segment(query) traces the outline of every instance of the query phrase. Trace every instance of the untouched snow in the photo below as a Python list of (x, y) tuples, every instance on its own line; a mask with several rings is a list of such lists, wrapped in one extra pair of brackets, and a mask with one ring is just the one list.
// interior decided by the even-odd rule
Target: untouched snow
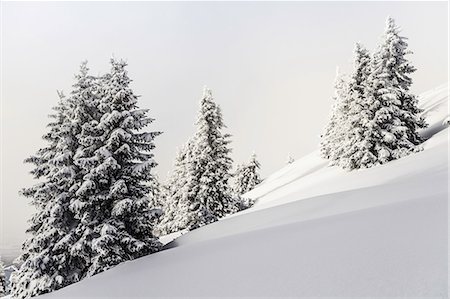
[[(143, 297), (212, 297), (249, 296), (280, 297), (284, 296), (305, 297), (317, 296), (344, 297), (378, 296), (419, 297), (447, 297), (448, 237), (447, 219), (448, 203), (448, 130), (444, 120), (448, 119), (448, 87), (445, 85), (423, 94), (420, 101), (430, 126), (421, 133), (429, 139), (423, 145), (423, 151), (372, 169), (348, 172), (327, 165), (315, 152), (285, 167), (268, 178), (247, 196), (257, 200), (254, 207), (202, 228), (184, 234), (166, 245), (166, 250), (134, 261), (124, 263), (110, 270), (55, 292), (40, 297), (43, 298), (70, 298), (93, 297), (118, 298)], [(167, 242), (178, 235), (165, 237)]]

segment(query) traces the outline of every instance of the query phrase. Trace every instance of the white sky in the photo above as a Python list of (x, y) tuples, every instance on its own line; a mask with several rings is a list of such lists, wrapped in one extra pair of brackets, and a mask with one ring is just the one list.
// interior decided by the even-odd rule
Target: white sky
[(331, 105), (332, 87), (336, 66), (349, 71), (354, 43), (360, 41), (373, 51), (383, 31), (386, 17), (392, 15), (410, 39), (410, 48), (416, 53), (410, 57), (418, 70), (414, 76), (414, 91), (419, 93), (447, 81), (448, 59), (447, 2), (199, 2), (190, 3), (112, 2), (55, 2), (21, 3), (3, 2), (2, 16), (1, 115), (2, 130), (1, 191), (1, 232), (0, 247), (20, 245), (31, 211), (26, 199), (18, 196), (18, 190), (33, 183), (29, 167), (21, 162), (40, 147), (51, 108), (57, 101), (56, 89), (62, 89), (68, 93), (81, 60), (88, 59), (92, 74), (100, 74), (108, 70), (110, 56), (128, 59), (134, 91), (141, 95), (140, 106), (148, 109), (156, 121), (150, 129), (165, 131), (156, 141), (156, 160), (160, 165), (157, 170), (163, 179), (170, 169), (176, 150), (192, 133), (203, 85), (212, 88), (217, 102), (222, 106), (225, 121), (232, 136), (233, 157), (237, 163), (246, 161), (254, 149), (262, 164), (262, 175), (267, 175), (283, 166), (289, 154), (297, 158), (309, 153), (316, 148)]

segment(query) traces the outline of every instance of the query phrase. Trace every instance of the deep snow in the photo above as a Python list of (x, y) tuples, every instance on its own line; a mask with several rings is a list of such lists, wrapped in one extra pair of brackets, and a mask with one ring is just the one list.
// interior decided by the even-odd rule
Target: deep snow
[(210, 225), (182, 235), (166, 246), (167, 250), (133, 261), (124, 263), (110, 270), (55, 292), (41, 298), (111, 297), (124, 298), (136, 297), (263, 296), (334, 296), (358, 296), (443, 297), (447, 296), (448, 238), (447, 214), (448, 178), (448, 130), (443, 123), (448, 117), (448, 88), (446, 84), (422, 95), (420, 100), (430, 127), (422, 132), (428, 139), (423, 146), (423, 151), (384, 165), (365, 170), (346, 172), (330, 166), (314, 152), (273, 174), (247, 196), (258, 200), (254, 207)]

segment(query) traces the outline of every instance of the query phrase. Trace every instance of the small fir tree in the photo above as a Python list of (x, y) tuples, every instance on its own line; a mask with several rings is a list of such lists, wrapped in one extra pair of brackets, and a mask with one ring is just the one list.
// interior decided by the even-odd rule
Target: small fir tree
[(342, 74), (341, 75), (337, 69), (336, 73), (336, 77), (334, 85), (335, 94), (333, 98), (333, 103), (328, 122), (321, 137), (321, 140), (319, 148), (321, 157), (334, 161), (339, 156), (341, 149), (340, 145), (343, 141), (344, 136), (344, 131), (341, 124), (344, 123), (346, 119), (348, 104), (347, 89), (348, 85), (346, 76)]
[(261, 182), (261, 179), (259, 174), (260, 164), (256, 158), (256, 154), (253, 153), (249, 162), (248, 163), (239, 165), (235, 173), (235, 177), (234, 192), (239, 195), (242, 195), (248, 192)]

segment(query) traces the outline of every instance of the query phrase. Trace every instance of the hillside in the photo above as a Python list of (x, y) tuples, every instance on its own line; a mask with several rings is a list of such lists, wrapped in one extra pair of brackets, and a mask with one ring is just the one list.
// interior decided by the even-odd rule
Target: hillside
[(47, 298), (103, 297), (112, 298), (148, 297), (251, 296), (279, 297), (286, 296), (358, 296), (444, 297), (447, 293), (448, 250), (447, 245), (448, 147), (448, 85), (423, 93), (420, 100), (430, 126), (421, 133), (428, 139), (423, 145), (423, 151), (372, 169), (347, 172), (331, 167), (314, 152), (273, 174), (247, 196), (258, 200), (252, 208), (181, 236), (166, 246), (166, 250), (137, 260), (121, 264), (113, 269), (42, 297)]

